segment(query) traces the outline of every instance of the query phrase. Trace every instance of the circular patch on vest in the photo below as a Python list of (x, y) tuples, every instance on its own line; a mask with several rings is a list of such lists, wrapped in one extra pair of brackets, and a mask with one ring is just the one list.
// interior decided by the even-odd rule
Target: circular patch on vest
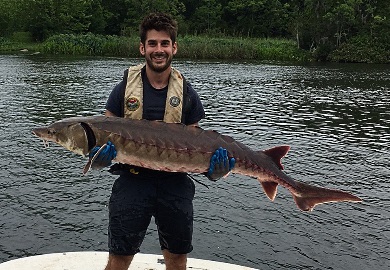
[(140, 103), (139, 99), (138, 99), (134, 97), (130, 97), (126, 102), (126, 104), (127, 108), (131, 111), (135, 111), (136, 110), (140, 107)]
[(175, 96), (171, 97), (169, 102), (172, 107), (176, 107), (180, 105), (180, 101), (181, 102), (179, 97)]

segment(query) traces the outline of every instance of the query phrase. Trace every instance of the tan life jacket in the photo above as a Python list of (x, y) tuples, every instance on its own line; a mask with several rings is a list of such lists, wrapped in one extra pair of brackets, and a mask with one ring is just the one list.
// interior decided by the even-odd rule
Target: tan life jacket
[[(143, 85), (141, 72), (145, 65), (145, 64), (130, 67), (128, 70), (127, 80), (124, 97), (124, 118), (142, 119), (143, 115)], [(167, 96), (163, 121), (169, 123), (182, 123), (183, 101), (183, 83), (184, 79), (178, 70), (172, 68), (169, 80)]]

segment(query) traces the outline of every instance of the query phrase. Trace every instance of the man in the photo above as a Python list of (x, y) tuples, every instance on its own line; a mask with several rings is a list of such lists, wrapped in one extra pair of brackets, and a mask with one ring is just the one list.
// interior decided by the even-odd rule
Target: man
[[(113, 185), (109, 206), (109, 258), (105, 270), (127, 270), (134, 256), (138, 251), (153, 215), (158, 231), (159, 239), (167, 270), (177, 270), (186, 269), (187, 254), (192, 250), (193, 212), (194, 182), (184, 173), (171, 173), (152, 170), (124, 164), (113, 164), (109, 170), (114, 174), (120, 175)], [(204, 116), (204, 109), (197, 94), (190, 85), (178, 71), (171, 66), (172, 60), (177, 51), (177, 24), (169, 15), (161, 13), (154, 13), (145, 17), (140, 26), (140, 52), (145, 58), (146, 64), (129, 68), (125, 73), (124, 80), (115, 87), (111, 93), (107, 102), (105, 116), (127, 117), (135, 119), (162, 120), (166, 122), (179, 123), (196, 126)], [(206, 176), (212, 180), (216, 180), (225, 175), (234, 167), (234, 158), (228, 159), (226, 149), (219, 148), (210, 160), (210, 169)], [(116, 155), (115, 146), (109, 142), (108, 146), (98, 155), (97, 160), (101, 165), (108, 166)], [(95, 154), (100, 147), (96, 147), (90, 154)]]

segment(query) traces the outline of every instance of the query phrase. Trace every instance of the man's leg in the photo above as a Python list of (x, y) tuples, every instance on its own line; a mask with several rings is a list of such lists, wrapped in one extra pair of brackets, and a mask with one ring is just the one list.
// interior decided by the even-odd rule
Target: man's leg
[(108, 236), (109, 258), (105, 270), (127, 270), (135, 254), (138, 252), (145, 235), (152, 216), (154, 200), (154, 187), (153, 182), (142, 179), (134, 178), (124, 175), (122, 175), (115, 181), (109, 203), (109, 221)]
[(108, 262), (106, 267), (105, 270), (127, 270), (129, 267), (132, 260), (134, 256), (126, 256), (109, 254)]
[(185, 270), (186, 268), (187, 258), (187, 254), (174, 254), (169, 252), (169, 251), (165, 249), (161, 251), (163, 254), (166, 267), (166, 270)]
[(192, 251), (193, 215), (193, 201), (195, 190), (195, 185), (185, 174), (184, 176), (165, 179), (161, 179), (161, 183), (158, 190), (158, 207), (157, 214), (155, 217), (155, 221), (158, 229), (160, 245), (163, 253), (166, 266), (166, 270), (186, 270), (187, 254)]

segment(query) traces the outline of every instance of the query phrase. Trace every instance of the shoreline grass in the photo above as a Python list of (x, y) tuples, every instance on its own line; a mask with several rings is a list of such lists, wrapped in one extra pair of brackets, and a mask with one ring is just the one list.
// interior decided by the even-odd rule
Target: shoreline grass
[[(179, 49), (176, 57), (190, 59), (210, 59), (233, 60), (263, 60), (286, 61), (309, 61), (311, 55), (306, 51), (298, 49), (296, 44), (293, 40), (277, 39), (243, 38), (195, 36), (178, 36), (178, 45)], [(131, 37), (108, 36), (89, 34), (81, 35), (65, 34), (61, 34), (50, 37), (42, 43), (35, 43), (15, 42), (0, 37), (0, 53), (10, 53), (26, 49), (30, 51), (38, 51), (44, 54), (71, 55), (104, 56), (133, 57), (139, 57), (139, 38), (135, 36)]]
[(22, 50), (35, 51), (42, 51), (42, 44), (40, 43), (15, 41), (8, 39), (7, 39), (0, 37), (0, 53), (3, 54), (12, 53), (17, 52)]

